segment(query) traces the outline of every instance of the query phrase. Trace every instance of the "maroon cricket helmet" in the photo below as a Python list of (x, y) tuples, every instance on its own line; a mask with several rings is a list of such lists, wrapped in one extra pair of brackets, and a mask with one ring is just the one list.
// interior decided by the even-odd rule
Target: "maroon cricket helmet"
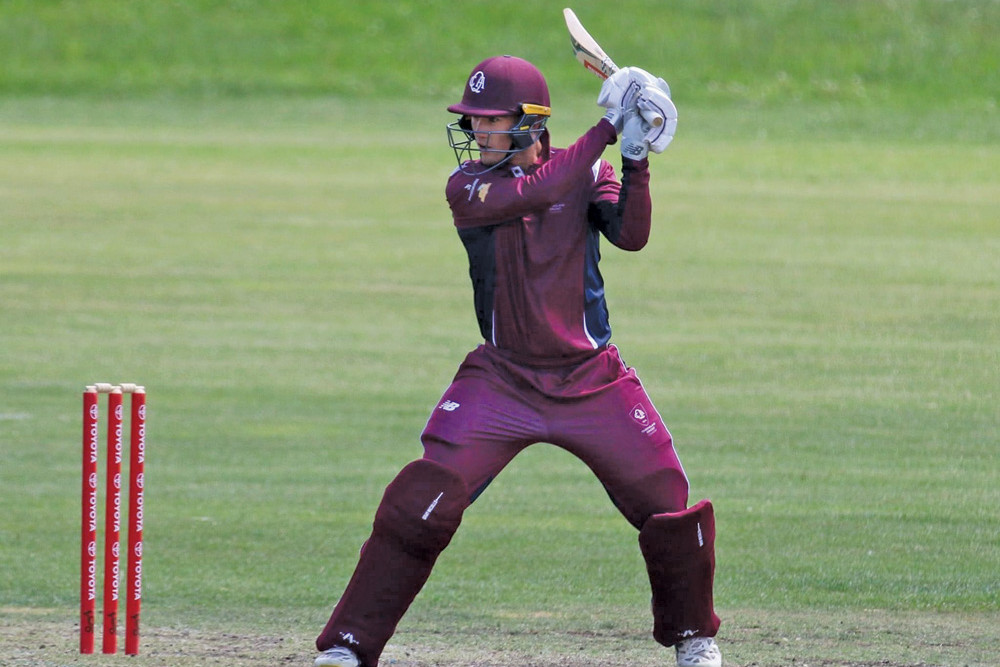
[(522, 105), (527, 104), (550, 107), (549, 91), (544, 76), (534, 65), (523, 59), (509, 55), (488, 58), (474, 67), (468, 79), (461, 102), (447, 107), (448, 111), (468, 116), (491, 116), (514, 115), (522, 113)]

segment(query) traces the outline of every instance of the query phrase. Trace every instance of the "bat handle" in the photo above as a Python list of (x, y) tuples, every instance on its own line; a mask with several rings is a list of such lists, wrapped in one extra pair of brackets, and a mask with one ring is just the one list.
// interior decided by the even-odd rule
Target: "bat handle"
[(654, 127), (660, 127), (664, 122), (664, 118), (654, 111), (644, 110), (640, 110), (640, 114), (647, 123)]

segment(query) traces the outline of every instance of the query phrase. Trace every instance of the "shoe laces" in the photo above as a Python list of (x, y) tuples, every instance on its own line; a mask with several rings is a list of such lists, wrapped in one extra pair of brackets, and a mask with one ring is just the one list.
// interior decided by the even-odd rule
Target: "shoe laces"
[(695, 637), (683, 643), (682, 651), (688, 656), (697, 656), (703, 658), (712, 658), (716, 650), (716, 646), (714, 640), (709, 637)]

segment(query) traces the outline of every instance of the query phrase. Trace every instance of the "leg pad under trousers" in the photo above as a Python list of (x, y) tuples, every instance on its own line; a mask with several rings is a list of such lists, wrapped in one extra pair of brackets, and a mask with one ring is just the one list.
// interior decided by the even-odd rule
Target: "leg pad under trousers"
[(715, 528), (713, 507), (707, 499), (681, 512), (652, 515), (642, 526), (639, 536), (640, 548), (645, 560), (652, 590), (652, 608), (654, 619), (653, 637), (664, 646), (671, 646), (691, 636), (711, 637), (716, 635), (721, 621), (713, 609), (713, 589), (715, 562), (714, 546)]
[(460, 524), (464, 510), (469, 503), (469, 494), (462, 477), (448, 468), (425, 458), (409, 463), (387, 487), (374, 519), (372, 533), (362, 548), (358, 564), (348, 585), (316, 643), (320, 651), (335, 646), (343, 646), (355, 651), (364, 667), (375, 667), (385, 646), (403, 615), (425, 583), (439, 554), (445, 549)]

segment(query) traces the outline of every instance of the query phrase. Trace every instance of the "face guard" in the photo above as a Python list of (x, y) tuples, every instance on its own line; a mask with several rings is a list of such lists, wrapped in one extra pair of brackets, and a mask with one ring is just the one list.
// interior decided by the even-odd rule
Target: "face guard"
[[(517, 153), (531, 146), (541, 138), (551, 112), (550, 107), (525, 103), (521, 105), (522, 115), (510, 130), (473, 132), (470, 115), (463, 116), (458, 120), (447, 125), (449, 144), (453, 149), (460, 169), (463, 173), (470, 175), (478, 175), (486, 173), (507, 163)], [(505, 153), (504, 157), (493, 165), (485, 166), (478, 160), (484, 150), (476, 140), (476, 134), (487, 139), (492, 135), (507, 135), (510, 139), (510, 148), (505, 150), (490, 148), (490, 153)]]

